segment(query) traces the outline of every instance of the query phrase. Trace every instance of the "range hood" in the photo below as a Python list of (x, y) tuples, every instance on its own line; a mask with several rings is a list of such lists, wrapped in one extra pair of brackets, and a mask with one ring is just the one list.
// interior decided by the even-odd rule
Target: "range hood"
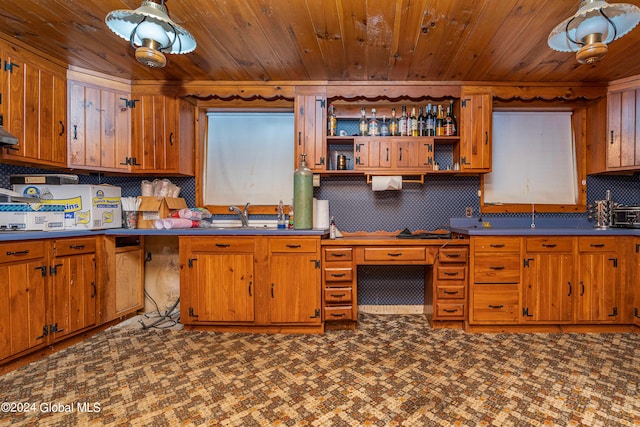
[(18, 138), (13, 135), (3, 128), (3, 122), (1, 114), (0, 117), (0, 147), (17, 145), (19, 141)]

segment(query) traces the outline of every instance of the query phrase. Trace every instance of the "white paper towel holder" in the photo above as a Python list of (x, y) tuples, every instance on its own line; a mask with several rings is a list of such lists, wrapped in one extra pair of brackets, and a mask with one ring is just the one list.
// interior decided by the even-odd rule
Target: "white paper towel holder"
[[(417, 183), (424, 184), (424, 180), (425, 176), (423, 175), (413, 175), (407, 176), (403, 175), (402, 178), (402, 182), (405, 183)], [(371, 185), (372, 181), (372, 174), (366, 174), (366, 183)], [(375, 175), (378, 176), (382, 176), (380, 175)]]

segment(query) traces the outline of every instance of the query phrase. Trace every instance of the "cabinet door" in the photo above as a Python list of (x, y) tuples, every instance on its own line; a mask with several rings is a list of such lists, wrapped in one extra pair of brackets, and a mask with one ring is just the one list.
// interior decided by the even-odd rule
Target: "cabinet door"
[(373, 169), (380, 170), (389, 169), (392, 164), (392, 158), (393, 154), (391, 141), (388, 139), (379, 138), (381, 139), (357, 139), (355, 143), (355, 169), (361, 169), (366, 170)]
[(128, 314), (144, 307), (144, 248), (140, 246), (136, 247), (116, 248), (115, 259), (115, 315), (116, 317)]
[(309, 168), (313, 171), (323, 171), (327, 169), (326, 152), (326, 95), (320, 92), (317, 94), (299, 94), (295, 96), (295, 147), (294, 168), (298, 165), (302, 154), (306, 154), (307, 163)]
[(598, 253), (596, 254), (580, 254), (578, 260), (578, 281), (576, 313), (576, 321), (616, 322), (619, 318), (618, 313), (618, 301), (620, 281), (617, 253)]
[(43, 259), (33, 261), (0, 265), (0, 293), (0, 360), (29, 349), (41, 346), (47, 343), (48, 328), (46, 323), (45, 310), (45, 277), (46, 267)]
[(97, 293), (95, 253), (55, 257), (50, 268), (52, 309), (50, 330), (54, 340), (84, 329), (96, 323), (96, 297)]
[(429, 171), (433, 169), (434, 159), (434, 144), (433, 140), (426, 140), (428, 141), (423, 141), (418, 144), (418, 162), (421, 169)]
[(399, 168), (416, 168), (420, 166), (419, 159), (419, 155), (418, 142), (402, 139), (396, 141), (394, 149), (394, 154), (396, 157), (395, 161), (396, 161), (395, 165)]
[(632, 261), (633, 269), (631, 273), (631, 281), (627, 282), (630, 284), (630, 291), (633, 292), (634, 298), (634, 302), (633, 317), (635, 325), (640, 326), (640, 238), (636, 238), (633, 244), (633, 250)]
[(639, 112), (637, 107), (640, 99), (638, 99), (636, 90), (631, 89), (626, 91), (611, 93), (608, 96), (608, 131), (606, 148), (607, 169), (614, 170), (619, 169), (632, 168), (635, 166), (640, 166), (640, 136), (636, 132), (637, 122), (636, 118)]
[(460, 135), (460, 166), (461, 170), (485, 172), (490, 172), (491, 168), (491, 133), (492, 111), (492, 96), (488, 94), (470, 94), (463, 97), (461, 104)]
[(523, 309), (522, 318), (524, 322), (544, 322), (551, 323), (568, 322), (572, 320), (572, 300), (575, 289), (573, 281), (573, 255), (565, 253), (535, 253), (533, 254), (525, 254), (525, 259), (523, 271), (522, 305)]

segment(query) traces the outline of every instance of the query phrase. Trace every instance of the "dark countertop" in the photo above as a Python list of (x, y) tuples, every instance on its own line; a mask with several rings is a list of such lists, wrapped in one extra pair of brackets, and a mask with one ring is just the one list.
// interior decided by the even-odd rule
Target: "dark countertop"
[[(492, 235), (537, 236), (547, 235), (558, 236), (640, 236), (640, 229), (611, 228), (603, 229), (596, 228), (585, 219), (579, 218), (558, 219), (554, 218), (535, 218), (535, 228), (531, 227), (531, 218), (485, 218), (481, 221), (477, 218), (450, 218), (450, 231), (464, 235), (475, 236), (488, 236)], [(491, 227), (484, 227), (487, 222)]]
[(218, 236), (241, 235), (280, 236), (321, 236), (328, 235), (328, 230), (296, 230), (258, 227), (252, 228), (226, 228), (222, 229), (214, 228), (202, 228), (159, 230), (155, 229), (127, 229), (121, 228), (115, 229), (93, 230), (73, 230), (51, 231), (4, 231), (0, 232), (0, 242), (7, 241), (40, 240), (43, 239), (50, 239), (70, 237), (80, 237), (100, 235), (124, 236), (129, 235), (156, 236)]

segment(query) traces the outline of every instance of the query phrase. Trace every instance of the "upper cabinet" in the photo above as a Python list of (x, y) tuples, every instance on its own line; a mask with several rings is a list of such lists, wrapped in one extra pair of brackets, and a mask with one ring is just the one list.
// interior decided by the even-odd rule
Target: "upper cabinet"
[(195, 138), (195, 107), (186, 101), (171, 95), (140, 93), (132, 94), (131, 124), (132, 132), (133, 172), (151, 174), (156, 173), (191, 176), (195, 174), (194, 156)]
[(18, 145), (0, 149), (0, 159), (7, 163), (53, 167), (66, 167), (67, 157), (67, 103), (66, 72), (64, 68), (0, 40), (0, 59), (2, 63), (0, 70), (0, 114), (2, 115), (4, 128), (18, 138)]
[(294, 167), (298, 166), (302, 154), (306, 154), (306, 159), (308, 167), (315, 172), (321, 172), (327, 170), (326, 143), (326, 115), (327, 107), (326, 88), (322, 87), (312, 87), (297, 87), (294, 103), (295, 113), (295, 132)]
[(624, 90), (609, 92), (608, 97), (608, 128), (606, 146), (606, 171), (627, 170), (636, 170), (640, 168), (640, 96), (639, 89), (629, 88)]
[(461, 101), (460, 136), (460, 166), (461, 170), (471, 172), (491, 172), (491, 133), (492, 111), (492, 95), (483, 93), (475, 94), (464, 94)]

